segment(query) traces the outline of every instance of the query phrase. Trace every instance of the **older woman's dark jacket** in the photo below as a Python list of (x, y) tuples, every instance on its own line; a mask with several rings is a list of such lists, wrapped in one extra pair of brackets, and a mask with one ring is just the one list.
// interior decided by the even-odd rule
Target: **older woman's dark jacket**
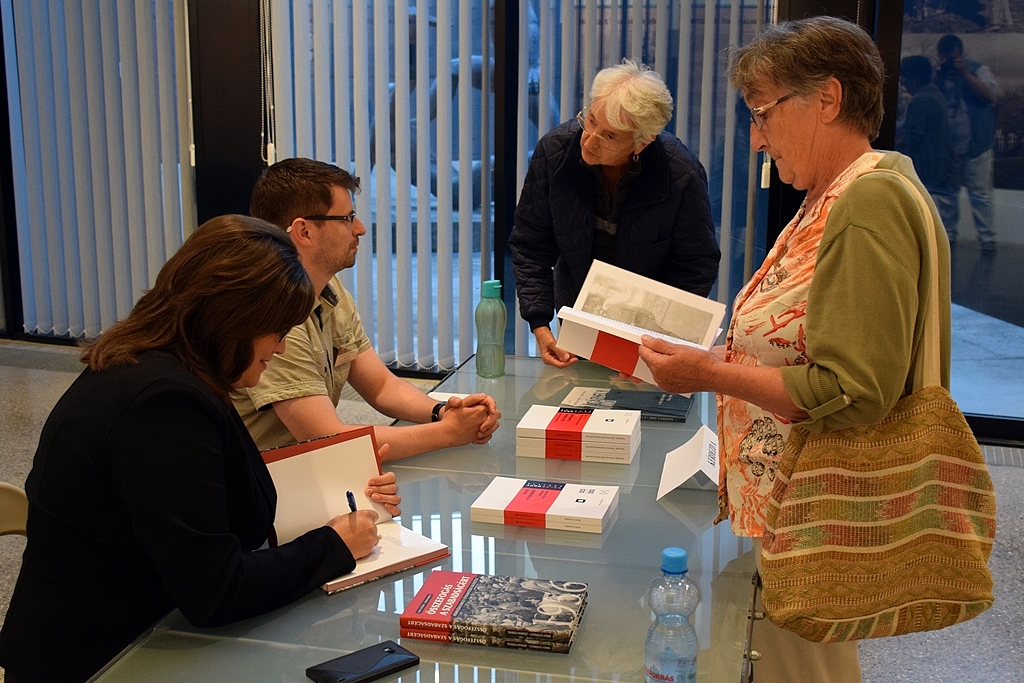
[[(591, 264), (595, 222), (594, 207), (594, 173), (581, 163), (580, 127), (574, 120), (554, 128), (539, 141), (532, 158), (515, 215), (515, 225), (509, 238), (521, 314), (532, 328), (549, 324), (558, 307), (574, 304)], [(706, 173), (697, 158), (672, 134), (662, 133), (640, 153), (640, 172), (620, 205), (613, 265), (702, 296), (707, 295), (716, 279), (720, 255), (710, 214)]]

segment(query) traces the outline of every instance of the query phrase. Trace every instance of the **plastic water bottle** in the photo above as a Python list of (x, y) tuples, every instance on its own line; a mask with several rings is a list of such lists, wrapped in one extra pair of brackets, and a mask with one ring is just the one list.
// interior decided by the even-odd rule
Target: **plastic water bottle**
[(647, 596), (648, 605), (655, 614), (655, 621), (648, 630), (645, 646), (645, 678), (647, 683), (693, 683), (696, 679), (696, 662), (698, 646), (696, 633), (688, 618), (695, 611), (699, 601), (699, 589), (687, 576), (687, 552), (680, 548), (670, 547), (662, 551), (662, 575), (651, 582)]
[(507, 318), (506, 308), (501, 298), (501, 282), (497, 280), (489, 280), (482, 283), (482, 296), (475, 310), (475, 320), (477, 337), (476, 360), (476, 371), (478, 376), (486, 378), (495, 378), (504, 376), (505, 362), (504, 337)]

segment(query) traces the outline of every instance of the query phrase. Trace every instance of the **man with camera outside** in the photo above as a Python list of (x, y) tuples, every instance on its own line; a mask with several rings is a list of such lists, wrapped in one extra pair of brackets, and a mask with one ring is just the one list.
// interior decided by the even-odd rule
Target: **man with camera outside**
[(948, 193), (936, 194), (934, 198), (952, 247), (957, 241), (959, 214), (959, 188), (964, 185), (967, 189), (982, 254), (989, 256), (996, 254), (996, 234), (994, 226), (993, 195), (993, 151), (995, 136), (995, 101), (997, 86), (994, 76), (988, 67), (976, 61), (965, 59), (963, 42), (958, 36), (951, 34), (942, 37), (937, 44), (939, 66), (936, 80), (946, 99), (949, 125), (948, 132), (954, 156), (952, 187)]

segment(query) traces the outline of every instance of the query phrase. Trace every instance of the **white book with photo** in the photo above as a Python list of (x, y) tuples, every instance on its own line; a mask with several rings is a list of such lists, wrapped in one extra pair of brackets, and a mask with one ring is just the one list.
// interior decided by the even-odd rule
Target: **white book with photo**
[(351, 511), (347, 493), (352, 493), (357, 509), (374, 509), (378, 514), (377, 528), (381, 539), (369, 555), (358, 560), (353, 572), (327, 582), (321, 588), (330, 593), (446, 557), (450, 554), (447, 546), (406, 528), (393, 518), (384, 506), (369, 499), (364, 493), (370, 477), (381, 474), (372, 427), (364, 427), (333, 436), (317, 439), (261, 452), (278, 492), (278, 503), (274, 522), (275, 544), (286, 543), (311, 530), (323, 526), (333, 517)]
[(725, 313), (725, 305), (599, 261), (595, 260), (573, 307), (563, 307), (558, 313), (561, 323), (557, 344), (559, 348), (645, 381), (654, 383), (650, 371), (639, 357), (640, 336), (647, 334), (674, 343), (710, 349), (720, 333)]

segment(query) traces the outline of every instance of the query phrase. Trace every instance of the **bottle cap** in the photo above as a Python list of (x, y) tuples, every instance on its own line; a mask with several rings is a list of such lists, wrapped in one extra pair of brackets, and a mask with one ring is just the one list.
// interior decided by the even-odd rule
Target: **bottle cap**
[(662, 571), (674, 574), (682, 574), (687, 572), (688, 568), (688, 561), (687, 552), (683, 549), (676, 547), (670, 547), (664, 549), (662, 553)]
[(482, 283), (482, 297), (487, 298), (501, 298), (501, 280), (487, 280)]

